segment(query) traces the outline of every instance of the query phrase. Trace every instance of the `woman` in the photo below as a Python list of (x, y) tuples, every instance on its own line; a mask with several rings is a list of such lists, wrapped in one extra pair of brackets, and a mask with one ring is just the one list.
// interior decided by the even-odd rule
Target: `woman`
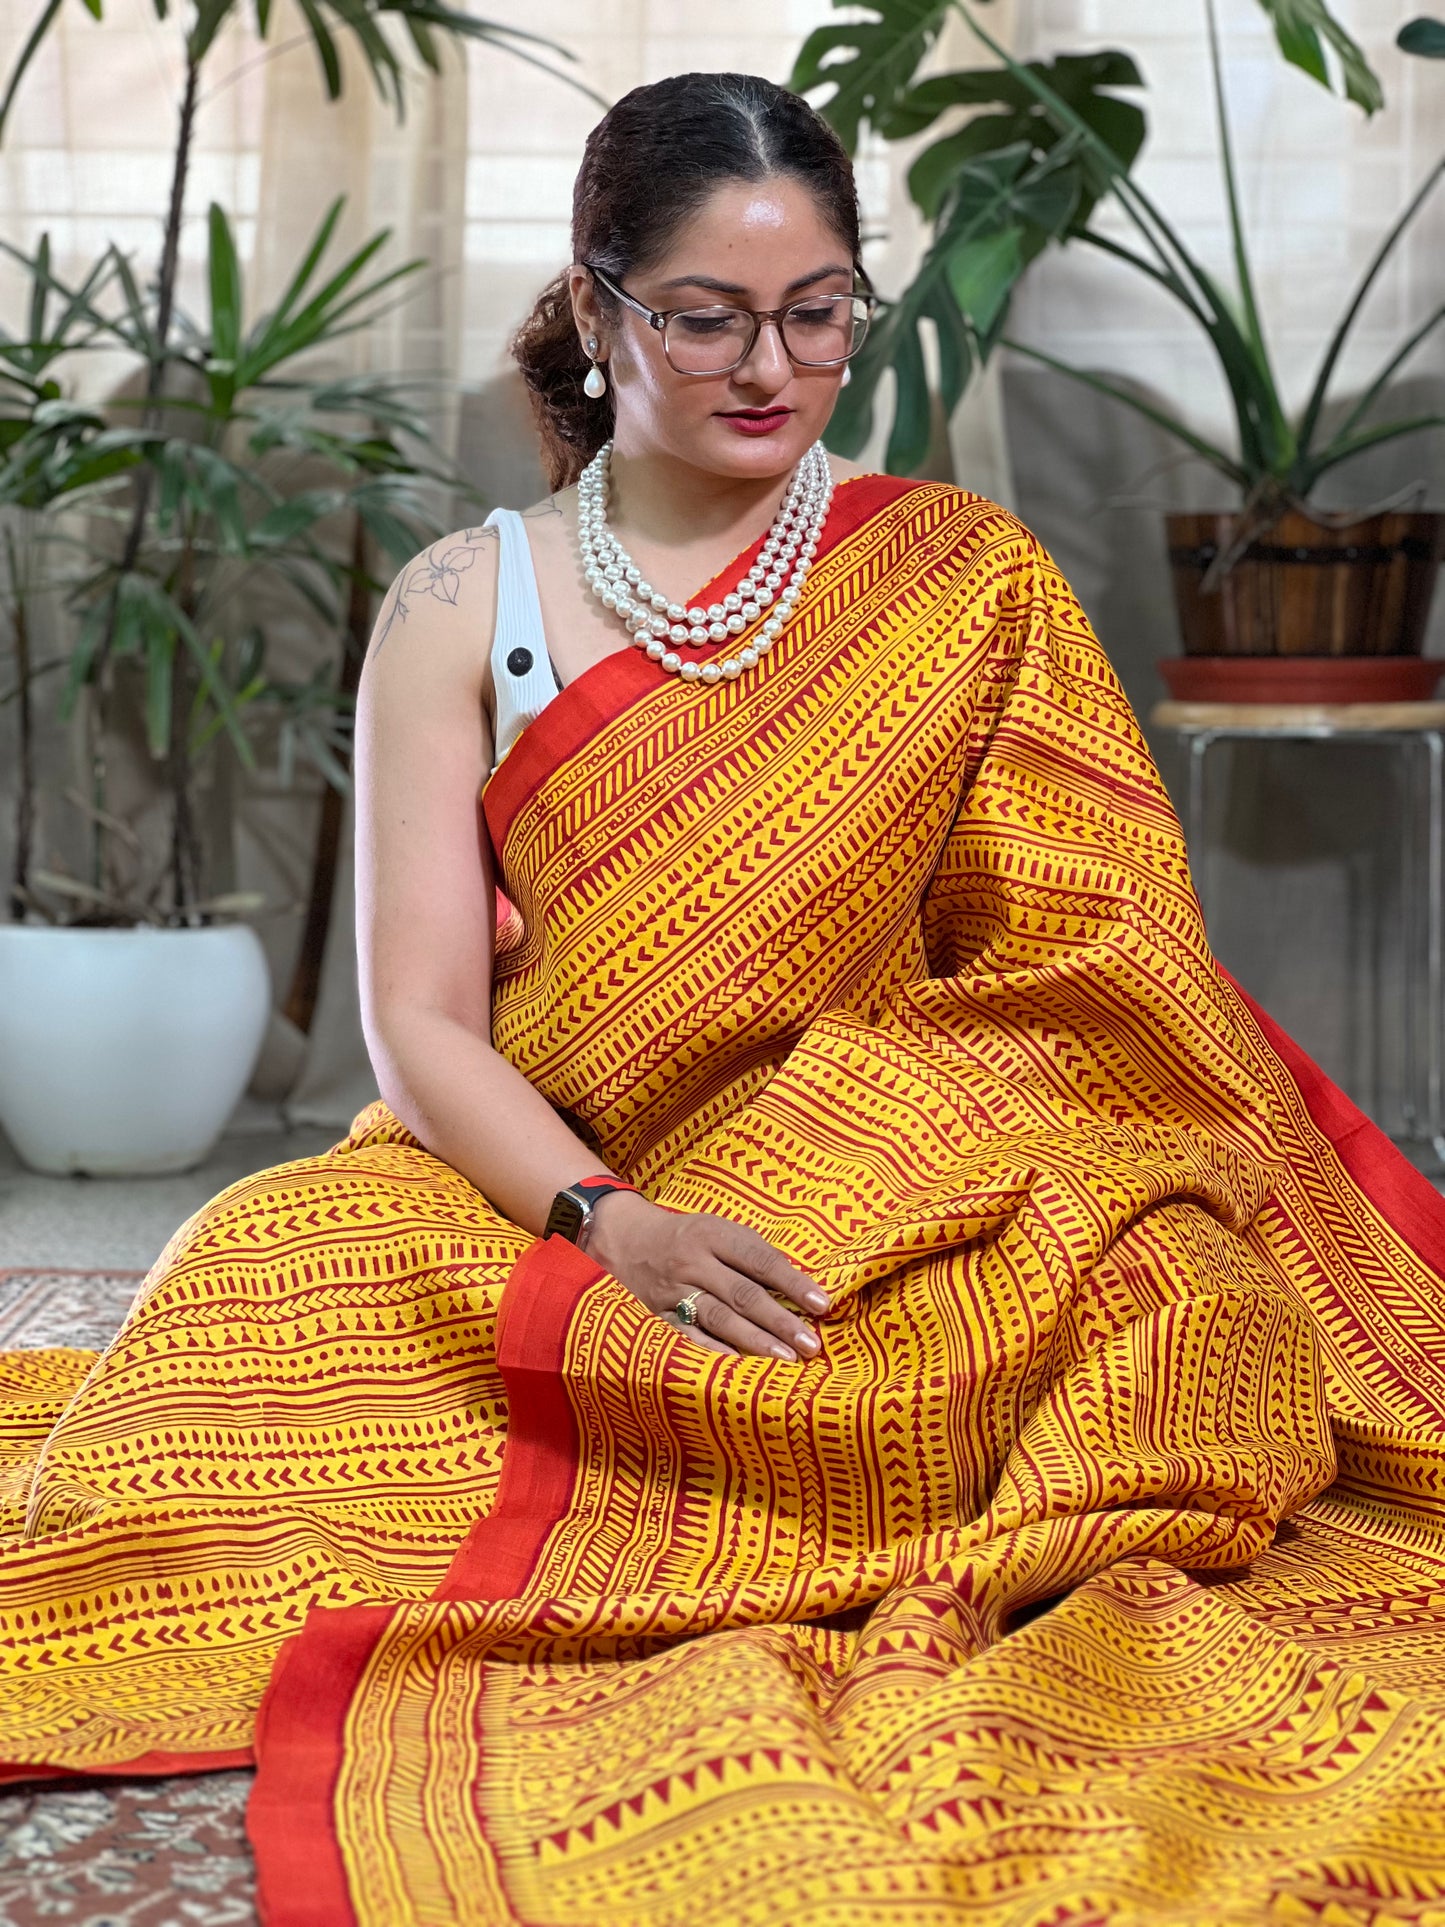
[(516, 524), (458, 533), (403, 572), (383, 611), (363, 687), (358, 769), (364, 998), (384, 1102), (331, 1154), (235, 1186), (177, 1234), (110, 1353), (9, 1359), (17, 1536), (5, 1544), (8, 1757), (30, 1769), (169, 1770), (260, 1755), (252, 1824), (269, 1922), (733, 1922), (1428, 1919), (1443, 1897), (1442, 1209), (1433, 1192), (1217, 972), (1206, 947), (1175, 821), (1118, 687), (1066, 585), (1017, 522), (959, 490), (861, 474), (814, 451), (868, 312), (847, 160), (805, 105), (756, 79), (691, 75), (632, 93), (593, 132), (576, 189), (573, 265), (518, 338), (559, 492)]

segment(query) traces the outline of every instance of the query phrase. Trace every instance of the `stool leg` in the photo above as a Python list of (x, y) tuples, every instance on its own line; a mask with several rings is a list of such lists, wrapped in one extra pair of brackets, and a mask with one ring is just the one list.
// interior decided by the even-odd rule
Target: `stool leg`
[(1400, 1109), (1403, 1136), (1410, 1141), (1429, 1135), (1422, 1123), (1424, 1107), (1420, 1098), (1423, 1086), (1420, 1045), (1418, 962), (1422, 945), (1419, 807), (1422, 801), (1422, 767), (1413, 755), (1417, 744), (1404, 737), (1395, 742), (1401, 756), (1400, 898), (1402, 1025), (1402, 1060), (1400, 1074)]
[(1438, 731), (1423, 732), (1428, 756), (1427, 875), (1426, 904), (1428, 924), (1426, 1042), (1427, 1053), (1426, 1128), (1437, 1157), (1445, 1161), (1445, 1128), (1441, 1116), (1442, 1082), (1442, 1036), (1445, 1032), (1445, 890), (1445, 737)]
[(1200, 731), (1189, 738), (1189, 759), (1186, 832), (1187, 851), (1196, 891), (1207, 923), (1206, 895), (1207, 865), (1204, 839), (1206, 816), (1205, 761), (1215, 739), (1209, 731)]

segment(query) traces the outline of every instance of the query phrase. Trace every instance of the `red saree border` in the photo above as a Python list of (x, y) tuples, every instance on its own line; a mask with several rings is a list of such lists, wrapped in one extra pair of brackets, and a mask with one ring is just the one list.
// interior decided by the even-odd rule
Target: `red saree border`
[(1399, 1149), (1225, 970), (1217, 965), (1290, 1075), (1313, 1122), (1330, 1143), (1348, 1175), (1417, 1257), (1439, 1275), (1445, 1278), (1445, 1199)]
[[(247, 1807), (246, 1830), (255, 1851), (258, 1913), (268, 1927), (355, 1927), (345, 1862), (334, 1823), (334, 1795), (342, 1759), (346, 1718), (375, 1645), (394, 1609), (388, 1606), (313, 1610), (302, 1633), (282, 1646), (257, 1716), (256, 1748), (260, 1770)], [(278, 1688), (305, 1661), (305, 1690), (283, 1699)], [(327, 1623), (324, 1638), (313, 1635), (313, 1625), (323, 1617)]]
[[(550, 772), (565, 762), (639, 699), (660, 687), (658, 669), (641, 650), (627, 644), (590, 666), (558, 693), (526, 728), (482, 791), (482, 807), (499, 867), (506, 838), (518, 810)], [(820, 557), (846, 539), (900, 495), (931, 484), (903, 478), (869, 473), (845, 479), (837, 484), (819, 550)], [(763, 533), (696, 594), (696, 601), (715, 600), (753, 560), (765, 540)], [(683, 649), (683, 654), (706, 659), (706, 652)]]
[(147, 1778), (249, 1767), (255, 1763), (255, 1753), (252, 1746), (212, 1752), (176, 1752), (152, 1751), (122, 1763), (73, 1768), (44, 1765), (0, 1764), (0, 1785), (22, 1782), (61, 1782), (102, 1778)]
[(581, 1447), (575, 1417), (562, 1377), (566, 1340), (579, 1297), (604, 1273), (575, 1246), (556, 1236), (531, 1245), (514, 1266), (500, 1302), (496, 1340), (498, 1367), (508, 1394), (508, 1427), (497, 1498), (488, 1514), (471, 1529), (432, 1598), (494, 1600), (520, 1595), (534, 1569), (548, 1534), (566, 1509), (576, 1478)]
[[(386, 1606), (312, 1610), (302, 1633), (282, 1647), (257, 1717), (256, 1750), (260, 1768), (247, 1813), (247, 1831), (256, 1854), (258, 1909), (267, 1927), (355, 1927), (346, 1864), (335, 1827), (335, 1793), (343, 1759), (347, 1717), (375, 1646), (396, 1608)], [(522, 1590), (553, 1526), (566, 1509), (576, 1475), (580, 1448), (576, 1422), (561, 1379), (566, 1337), (580, 1295), (604, 1273), (571, 1243), (555, 1236), (530, 1245), (513, 1268), (501, 1297), (496, 1338), (498, 1364), (509, 1394), (509, 1428), (496, 1502), (463, 1542), (433, 1600), (511, 1598)]]

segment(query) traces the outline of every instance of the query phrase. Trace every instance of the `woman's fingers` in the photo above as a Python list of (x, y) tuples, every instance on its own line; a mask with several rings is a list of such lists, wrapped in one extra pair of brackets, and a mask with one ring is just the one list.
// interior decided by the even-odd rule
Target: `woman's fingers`
[(827, 1295), (782, 1253), (754, 1230), (715, 1215), (674, 1212), (634, 1194), (618, 1192), (605, 1199), (606, 1211), (589, 1238), (587, 1251), (654, 1311), (675, 1323), (678, 1304), (691, 1299), (697, 1316), (685, 1327), (699, 1337), (709, 1335), (722, 1348), (795, 1362), (817, 1356), (822, 1344), (799, 1310), (815, 1315), (828, 1309)]
[(698, 1324), (684, 1325), (673, 1316), (668, 1315), (663, 1319), (692, 1342), (702, 1348), (727, 1356), (737, 1355), (734, 1347), (715, 1337)]
[(821, 1349), (817, 1334), (797, 1317), (791, 1306), (780, 1302), (753, 1277), (746, 1276), (716, 1259), (701, 1273), (702, 1295), (697, 1302), (698, 1323), (740, 1351), (789, 1360), (812, 1358)]
[(719, 1218), (707, 1221), (718, 1230), (713, 1247), (719, 1259), (736, 1271), (756, 1281), (770, 1291), (779, 1293), (810, 1313), (818, 1314), (828, 1310), (828, 1297), (815, 1282), (788, 1260), (784, 1254), (751, 1228)]

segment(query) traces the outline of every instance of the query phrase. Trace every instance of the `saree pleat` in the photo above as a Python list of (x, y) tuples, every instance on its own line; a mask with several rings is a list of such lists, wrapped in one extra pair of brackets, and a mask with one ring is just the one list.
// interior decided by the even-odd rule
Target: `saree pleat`
[(615, 1927), (881, 1922), (1445, 1922), (1445, 1208), (1431, 1189), (1226, 979), (1209, 954), (1176, 820), (1114, 676), (1051, 562), (1011, 517), (949, 487), (863, 478), (841, 486), (805, 598), (773, 653), (737, 684), (679, 686), (630, 650), (593, 667), (522, 734), (483, 797), (506, 894), (492, 1012), (496, 1046), (656, 1201), (753, 1225), (829, 1289), (821, 1358), (800, 1366), (702, 1352), (568, 1244), (520, 1233), (377, 1108), (332, 1155), (247, 1181), (182, 1228), (117, 1342), (79, 1387), (73, 1355), (49, 1354), (5, 1381), (24, 1529), (4, 1547), (7, 1756), (87, 1768), (219, 1755), (254, 1738), (261, 1766), (251, 1817), (267, 1922)]

